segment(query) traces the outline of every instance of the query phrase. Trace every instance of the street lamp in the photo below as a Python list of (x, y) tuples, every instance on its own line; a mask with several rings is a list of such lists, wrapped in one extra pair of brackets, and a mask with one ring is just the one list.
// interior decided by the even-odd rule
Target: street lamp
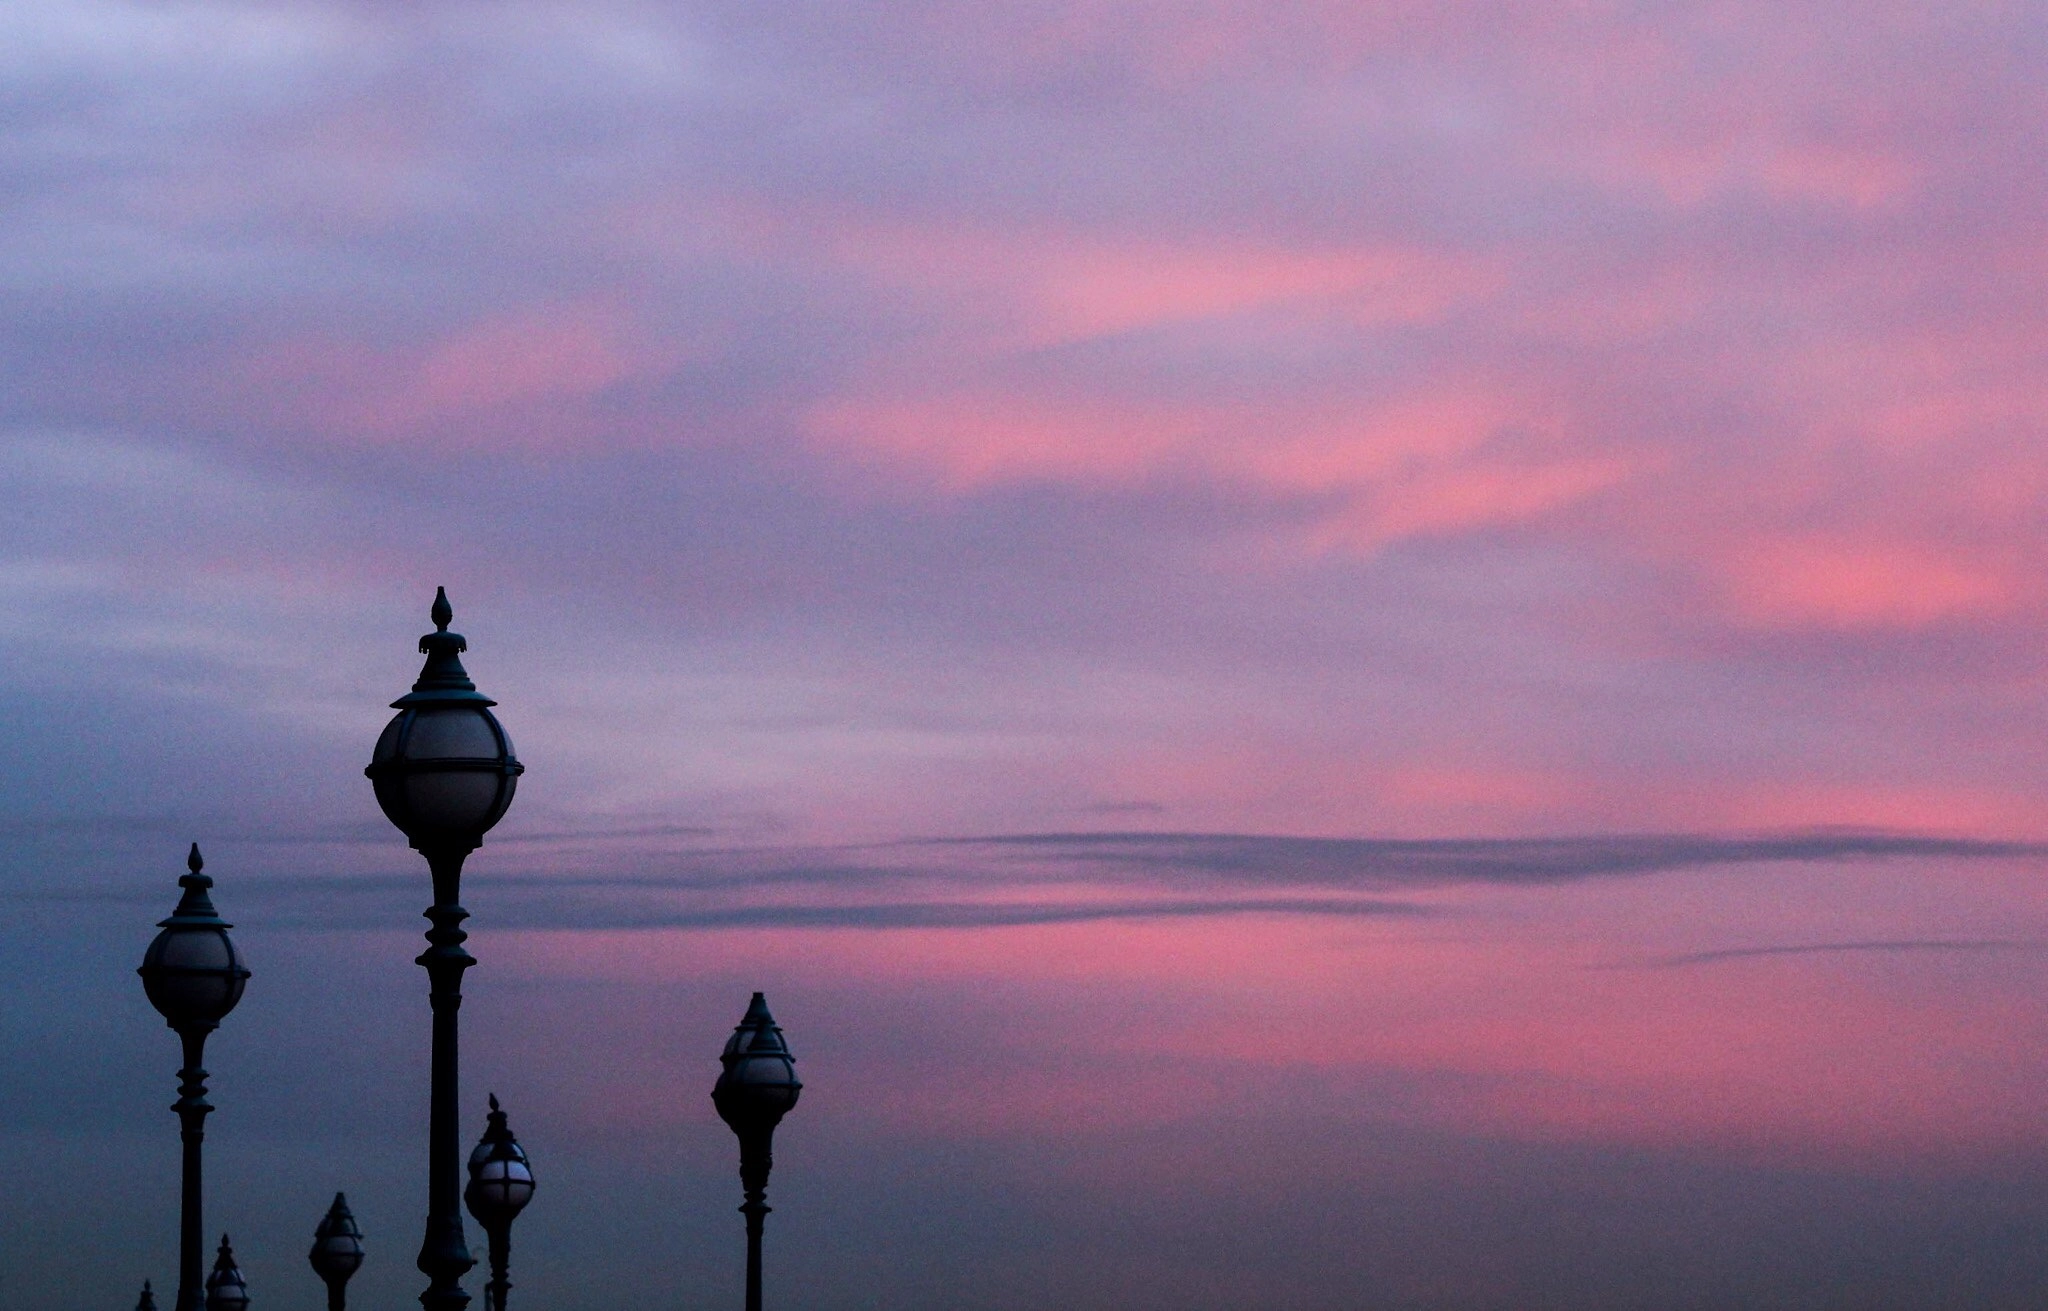
[(151, 1285), (151, 1281), (146, 1280), (139, 1298), (136, 1311), (158, 1311)]
[(761, 1243), (763, 1219), (771, 1209), (765, 1203), (765, 1189), (772, 1164), (771, 1143), (773, 1131), (785, 1113), (794, 1106), (802, 1087), (793, 1070), (793, 1057), (760, 992), (754, 992), (747, 1010), (721, 1054), (722, 1069), (711, 1094), (719, 1115), (738, 1136), (741, 1149), (741, 1176), (746, 1202), (738, 1209), (746, 1216), (747, 1236), (746, 1311), (761, 1311)]
[(366, 771), (384, 813), (429, 863), (434, 893), (427, 950), (416, 960), (429, 973), (433, 1019), (430, 1109), (429, 1214), (417, 1265), (431, 1280), (420, 1300), (425, 1311), (463, 1311), (470, 1299), (459, 1280), (474, 1264), (466, 1246), (460, 1211), (462, 1162), (458, 1136), (458, 1016), (462, 973), (474, 960), (464, 949), (459, 884), (463, 861), (508, 808), (523, 767), (514, 757), (511, 741), (488, 708), (497, 703), (478, 692), (458, 659), (466, 639), (447, 630), (453, 614), (443, 589), (438, 589), (430, 614), (437, 630), (418, 641), (426, 662), (411, 692), (391, 704), (398, 712), (380, 736)]
[(486, 1288), (486, 1311), (503, 1311), (511, 1284), (507, 1278), (510, 1226), (533, 1195), (535, 1183), (526, 1153), (508, 1127), (507, 1118), (494, 1094), (490, 1096), (486, 1130), (467, 1162), (471, 1180), (463, 1196), (468, 1210), (488, 1234), (492, 1277)]
[(170, 917), (162, 921), (138, 971), (150, 1002), (182, 1040), (183, 1054), (178, 1101), (171, 1107), (180, 1117), (183, 1148), (179, 1285), (175, 1311), (205, 1311), (202, 1284), (202, 1152), (204, 1121), (213, 1108), (205, 1099), (207, 1071), (201, 1066), (205, 1038), (240, 1001), (249, 974), (226, 931), (231, 925), (221, 919), (207, 894), (213, 880), (201, 872), (204, 863), (195, 842), (188, 855), (188, 873), (177, 880), (184, 893)]
[(329, 1311), (345, 1311), (345, 1284), (359, 1268), (364, 1258), (361, 1235), (342, 1192), (337, 1192), (329, 1210), (317, 1226), (314, 1243), (309, 1253), (309, 1262), (327, 1287)]
[(245, 1282), (234, 1257), (228, 1235), (223, 1233), (215, 1264), (206, 1284), (205, 1311), (245, 1311), (249, 1303)]

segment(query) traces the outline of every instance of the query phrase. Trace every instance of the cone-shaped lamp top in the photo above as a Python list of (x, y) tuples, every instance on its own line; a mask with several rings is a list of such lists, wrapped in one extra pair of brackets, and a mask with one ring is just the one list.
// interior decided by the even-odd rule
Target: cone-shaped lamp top
[(250, 974), (227, 932), (231, 925), (220, 917), (209, 896), (213, 880), (202, 873), (203, 859), (195, 841), (188, 855), (188, 872), (177, 880), (184, 892), (171, 916), (159, 922), (160, 931), (151, 943), (138, 970), (150, 1002), (176, 1031), (210, 1030), (238, 1004)]
[(761, 992), (754, 992), (746, 1012), (721, 1053), (722, 1069), (711, 1094), (720, 1117), (738, 1134), (771, 1130), (794, 1105), (803, 1086), (795, 1074), (792, 1055), (779, 1026), (775, 1022)]
[(223, 1233), (214, 1267), (206, 1281), (205, 1311), (245, 1311), (249, 1301), (245, 1282), (235, 1260), (228, 1235)]
[(309, 1261), (318, 1276), (330, 1286), (346, 1282), (361, 1265), (364, 1255), (360, 1232), (342, 1193), (338, 1191), (329, 1209), (317, 1227)]
[(135, 1311), (157, 1311), (157, 1306), (150, 1281), (146, 1279)]
[(460, 653), (467, 650), (465, 637), (447, 630), (453, 615), (444, 587), (437, 587), (436, 598), (430, 610), (430, 617), (437, 630), (419, 638), (418, 650), (427, 658), (411, 693), (392, 703), (393, 708), (430, 704), (467, 704), (489, 706), (497, 704), (479, 692), (460, 661)]

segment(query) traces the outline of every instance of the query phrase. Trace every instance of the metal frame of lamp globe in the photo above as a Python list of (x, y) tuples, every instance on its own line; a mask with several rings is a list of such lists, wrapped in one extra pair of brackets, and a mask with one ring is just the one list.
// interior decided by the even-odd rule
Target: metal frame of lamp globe
[(761, 992), (754, 992), (746, 1012), (721, 1053), (722, 1068), (711, 1095), (719, 1115), (734, 1131), (741, 1145), (741, 1176), (745, 1201), (739, 1209), (746, 1218), (747, 1253), (745, 1311), (762, 1311), (761, 1247), (764, 1217), (772, 1209), (765, 1204), (765, 1191), (772, 1164), (772, 1137), (775, 1127), (796, 1102), (802, 1087), (793, 1069), (793, 1058), (779, 1026), (775, 1023)]
[(250, 1301), (245, 1280), (239, 1269), (227, 1234), (223, 1233), (213, 1269), (206, 1282), (205, 1311), (246, 1311)]
[(177, 880), (184, 894), (170, 917), (162, 920), (138, 970), (150, 1002), (180, 1036), (183, 1052), (178, 1101), (171, 1108), (179, 1115), (183, 1148), (179, 1277), (175, 1311), (205, 1311), (202, 1226), (204, 1121), (213, 1108), (207, 1100), (203, 1051), (206, 1038), (241, 999), (249, 973), (226, 930), (233, 926), (221, 918), (207, 893), (214, 881), (202, 873), (203, 860), (195, 841), (188, 854), (188, 872)]
[(360, 1267), (364, 1258), (360, 1231), (346, 1202), (344, 1193), (338, 1191), (329, 1209), (317, 1226), (313, 1245), (308, 1256), (310, 1265), (326, 1286), (328, 1311), (345, 1311), (345, 1292), (347, 1282)]
[(419, 1299), (425, 1311), (463, 1311), (470, 1299), (459, 1280), (475, 1263), (467, 1250), (460, 1207), (463, 1166), (459, 1136), (459, 1014), (462, 974), (475, 960), (464, 950), (459, 885), (463, 862), (510, 805), (522, 767), (514, 757), (511, 742), (488, 708), (497, 703), (478, 692), (459, 660), (467, 641), (447, 628), (453, 617), (444, 589), (438, 589), (430, 614), (437, 630), (418, 641), (426, 662), (410, 693), (391, 703), (397, 712), (380, 737), (366, 772), (384, 813), (429, 863), (435, 902), (425, 913), (432, 926), (425, 935), (429, 946), (415, 961), (428, 971), (433, 1022), (429, 1141), (429, 1212), (417, 1266), (431, 1281)]
[(508, 1278), (510, 1226), (533, 1196), (535, 1182), (527, 1155), (508, 1125), (508, 1118), (494, 1094), (490, 1096), (486, 1130), (467, 1161), (470, 1181), (464, 1193), (465, 1206), (487, 1234), (492, 1275), (485, 1289), (485, 1311), (505, 1311), (507, 1296), (512, 1285)]

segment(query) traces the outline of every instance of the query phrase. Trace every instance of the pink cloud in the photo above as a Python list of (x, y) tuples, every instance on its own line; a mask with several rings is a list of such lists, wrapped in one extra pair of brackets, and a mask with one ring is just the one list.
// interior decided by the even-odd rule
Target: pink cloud
[(629, 376), (633, 367), (619, 339), (617, 316), (587, 305), (523, 310), (478, 321), (461, 332), (436, 344), (418, 365), (415, 396), (428, 413), (484, 409), (541, 398), (589, 396)]
[(231, 377), (252, 404), (277, 408), (275, 420), (351, 442), (425, 438), (439, 445), (557, 445), (589, 439), (594, 429), (583, 402), (649, 368), (647, 357), (628, 338), (629, 319), (607, 297), (585, 302), (532, 307), (483, 316), (437, 338), (411, 346), (376, 346), (343, 338), (308, 336), (269, 345), (235, 367)]
[(1390, 541), (1528, 521), (1607, 491), (1634, 476), (1634, 462), (1615, 451), (1583, 450), (1544, 431), (1551, 426), (1536, 404), (1476, 389), (1357, 400), (1347, 412), (1321, 400), (1309, 411), (1286, 405), (1208, 405), (1047, 394), (991, 387), (976, 392), (827, 401), (812, 412), (809, 429), (816, 440), (952, 492), (1008, 482), (1051, 481), (1130, 487), (1161, 476), (1199, 476), (1249, 484), (1275, 496), (1344, 496), (1343, 509), (1323, 517), (1299, 540), (1313, 550), (1374, 550)]
[[(1407, 242), (1293, 243), (1253, 234), (1136, 234), (1109, 226), (1061, 226), (1030, 217), (1003, 224), (935, 216), (912, 219), (886, 212), (823, 204), (777, 205), (728, 197), (713, 205), (712, 231), (720, 243), (757, 256), (821, 260), (920, 294), (977, 306), (968, 337), (951, 343), (965, 358), (1262, 311), (1369, 326), (1432, 321), (1498, 287), (1502, 270), (1489, 258)], [(617, 218), (626, 231), (648, 231), (646, 215)]]
[(1922, 627), (1941, 621), (1999, 616), (2011, 612), (2034, 591), (2001, 568), (1987, 566), (1915, 543), (1796, 540), (1762, 543), (1732, 556), (1724, 567), (1728, 604), (1743, 621), (1767, 626), (1796, 625), (1848, 630)]
[[(1452, 306), (1484, 292), (1497, 276), (1473, 262), (1415, 249), (1326, 250), (1132, 243), (1119, 247), (1058, 244), (1038, 252), (1020, 295), (1035, 311), (1035, 335), (1043, 340), (1080, 339), (1276, 307), (1313, 315), (1329, 315), (1363, 325), (1433, 321)], [(1015, 260), (1015, 242), (989, 240), (989, 255), (1003, 248)]]
[[(1853, 872), (1756, 870), (1735, 897), (1671, 875), (1616, 896), (1602, 883), (1534, 890), (1449, 889), (1433, 899), (1446, 918), (1362, 923), (1259, 917), (928, 932), (616, 932), (506, 935), (491, 952), (527, 976), (647, 983), (749, 975), (767, 955), (787, 987), (831, 996), (891, 1034), (913, 1017), (918, 1043), (868, 1054), (841, 1046), (836, 1078), (883, 1079), (892, 1095), (838, 1111), (878, 1127), (959, 1135), (1063, 1134), (1233, 1115), (1280, 1079), (1310, 1087), (1380, 1089), (1360, 1112), (1373, 1120), (1515, 1139), (1630, 1144), (1765, 1156), (1861, 1160), (1982, 1155), (2028, 1142), (2048, 1100), (2015, 1050), (2048, 1031), (2048, 1012), (1995, 956), (1964, 985), (1925, 986), (1946, 959), (1933, 953), (1798, 953), (1677, 968), (1628, 965), (1729, 932), (1824, 940), (1867, 933), (1928, 937), (1923, 905), (1956, 877), (1938, 875), (1897, 905), (1871, 895), (1846, 919), (1839, 894), (1870, 880)], [(1099, 1036), (1111, 1034), (1121, 1079), (1104, 1080)], [(923, 1058), (945, 1064), (946, 1080), (902, 1077)], [(1704, 894), (1711, 918), (1695, 925), (1686, 908)], [(953, 1050), (977, 1051), (975, 1069), (948, 1064)], [(987, 1041), (992, 1014), (1001, 1014), (1002, 1043)]]

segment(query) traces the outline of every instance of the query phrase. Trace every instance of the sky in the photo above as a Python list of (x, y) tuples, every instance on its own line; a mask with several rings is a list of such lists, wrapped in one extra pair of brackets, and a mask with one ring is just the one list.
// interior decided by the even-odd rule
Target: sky
[(208, 1228), (231, 1232), (259, 1308), (322, 1306), (303, 1251), (336, 1188), (366, 1231), (359, 1304), (405, 1304), (425, 1206), (425, 875), (360, 776), (441, 585), (527, 770), (511, 813), (469, 862), (464, 1133), (498, 1093), (541, 1181), (514, 1234), (514, 1299), (558, 1309), (732, 1305), (741, 1280), (736, 1148), (707, 1099), (720, 1043), (758, 988), (784, 1025), (808, 1090), (779, 1133), (768, 1230), (769, 1301), (824, 1310), (2019, 1308), (2048, 1297), (2048, 675), (2048, 7), (2036, 0), (1620, 0), (462, 3), (24, 0), (0, 14), (0, 961), (11, 980), (0, 1016), (0, 1304), (121, 1306), (176, 1279), (175, 1047), (131, 974), (196, 839), (255, 977), (211, 1044)]

